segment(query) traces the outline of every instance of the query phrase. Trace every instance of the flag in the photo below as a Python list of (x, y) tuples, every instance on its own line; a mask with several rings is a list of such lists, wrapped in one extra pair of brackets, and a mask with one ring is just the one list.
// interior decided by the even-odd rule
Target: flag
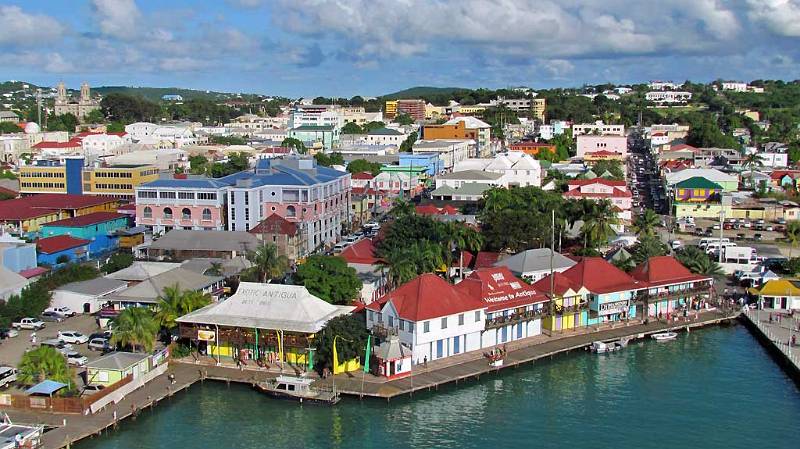
[(368, 335), (368, 339), (366, 344), (365, 355), (364, 367), (363, 368), (364, 373), (368, 373), (369, 372), (369, 368), (371, 353), (371, 335)]
[(335, 336), (333, 343), (333, 375), (338, 374), (342, 372), (339, 366), (338, 355), (336, 347), (336, 338)]

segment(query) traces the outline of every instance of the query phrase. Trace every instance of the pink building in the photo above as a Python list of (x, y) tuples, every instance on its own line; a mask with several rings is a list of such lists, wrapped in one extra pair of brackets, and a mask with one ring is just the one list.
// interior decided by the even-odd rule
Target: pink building
[(573, 180), (568, 182), (568, 190), (562, 195), (567, 199), (586, 199), (595, 200), (608, 199), (618, 210), (618, 215), (621, 220), (631, 220), (632, 195), (624, 181), (619, 181), (598, 178), (589, 180)]
[(583, 158), (592, 153), (605, 151), (619, 153), (622, 159), (627, 158), (627, 137), (623, 136), (607, 135), (581, 135), (577, 137), (577, 156)]
[(214, 179), (202, 178), (200, 179), (161, 179), (136, 187), (136, 220), (137, 226), (145, 226), (153, 232), (165, 233), (173, 229), (210, 230), (226, 230), (225, 209), (226, 194), (229, 184)]

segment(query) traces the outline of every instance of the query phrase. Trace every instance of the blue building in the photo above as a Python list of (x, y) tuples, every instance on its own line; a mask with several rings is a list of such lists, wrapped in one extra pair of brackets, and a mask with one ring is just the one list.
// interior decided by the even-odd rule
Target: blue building
[(128, 219), (127, 215), (114, 212), (97, 212), (89, 214), (52, 222), (42, 225), (40, 233), (42, 237), (48, 237), (66, 235), (90, 241), (89, 252), (90, 257), (114, 250), (118, 247), (119, 239), (117, 232), (128, 228)]
[(426, 167), (426, 172), (430, 177), (440, 173), (444, 170), (444, 165), (438, 153), (419, 153), (415, 154), (409, 153), (399, 153), (399, 165), (403, 166), (422, 167)]
[(36, 245), (28, 243), (9, 234), (2, 234), (0, 237), (0, 265), (13, 272), (17, 273), (37, 267)]
[(39, 264), (54, 266), (69, 262), (77, 262), (89, 260), (89, 246), (91, 242), (88, 240), (77, 238), (67, 235), (59, 235), (57, 236), (39, 239), (36, 243), (38, 253), (37, 260)]

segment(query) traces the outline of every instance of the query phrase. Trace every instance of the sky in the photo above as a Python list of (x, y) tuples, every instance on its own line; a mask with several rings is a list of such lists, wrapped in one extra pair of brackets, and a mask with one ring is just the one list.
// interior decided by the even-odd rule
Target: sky
[(4, 0), (0, 6), (0, 77), (51, 86), (62, 80), (73, 89), (86, 80), (92, 85), (121, 85), (188, 88), (288, 96), (376, 96), (419, 85), (449, 87), (576, 87), (584, 84), (645, 82), (652, 79), (707, 82), (719, 78), (737, 80), (800, 78), (800, 0), (194, 0)]

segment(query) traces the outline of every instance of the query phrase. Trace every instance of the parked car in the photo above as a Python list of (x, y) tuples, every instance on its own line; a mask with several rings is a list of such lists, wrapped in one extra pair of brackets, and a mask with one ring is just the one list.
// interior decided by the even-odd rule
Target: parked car
[(42, 321), (51, 322), (60, 322), (64, 321), (65, 317), (65, 316), (60, 314), (60, 313), (50, 311), (46, 311), (42, 313), (41, 318)]
[(112, 335), (112, 331), (111, 330), (107, 330), (105, 331), (92, 333), (88, 338), (88, 340), (93, 340), (97, 338), (101, 338), (103, 339), (110, 340), (110, 339)]
[(71, 351), (65, 354), (67, 361), (69, 365), (77, 366), (81, 367), (86, 365), (88, 362), (88, 358), (76, 351)]
[(52, 307), (45, 309), (45, 312), (54, 312), (62, 315), (66, 317), (71, 317), (76, 315), (75, 311), (68, 307), (63, 306), (61, 307)]
[(17, 371), (15, 368), (8, 366), (0, 366), (0, 388), (5, 387), (12, 383), (16, 381), (17, 377)]
[(673, 240), (671, 243), (671, 247), (673, 250), (677, 250), (681, 248), (682, 248), (683, 244), (680, 240)]
[(755, 235), (754, 233), (753, 239), (756, 241), (761, 241), (762, 239), (762, 234), (758, 233), (756, 233)]
[(17, 337), (19, 334), (18, 330), (6, 328), (2, 328), (1, 330), (0, 328), (0, 339), (4, 339)]
[(12, 328), (19, 330), (20, 329), (24, 329), (39, 330), (45, 328), (45, 323), (38, 319), (34, 318), (26, 317), (28, 318), (23, 318), (18, 322), (12, 323)]
[(108, 339), (102, 338), (96, 338), (89, 340), (87, 347), (90, 351), (96, 351), (107, 352), (111, 350), (111, 347)]
[(80, 332), (69, 330), (59, 331), (57, 335), (59, 339), (60, 339), (67, 343), (80, 344), (87, 343), (89, 339), (86, 335), (81, 334)]
[(40, 343), (41, 347), (47, 346), (52, 347), (60, 352), (65, 355), (68, 353), (73, 351), (74, 349), (71, 344), (69, 344), (60, 339), (48, 339), (50, 340), (45, 340)]
[(81, 391), (81, 396), (86, 396), (98, 393), (99, 392), (105, 388), (105, 386), (104, 385), (94, 384), (91, 384), (84, 386), (82, 393)]
[(786, 220), (784, 218), (780, 218), (776, 220), (776, 224), (777, 223), (781, 225), (786, 225)]

